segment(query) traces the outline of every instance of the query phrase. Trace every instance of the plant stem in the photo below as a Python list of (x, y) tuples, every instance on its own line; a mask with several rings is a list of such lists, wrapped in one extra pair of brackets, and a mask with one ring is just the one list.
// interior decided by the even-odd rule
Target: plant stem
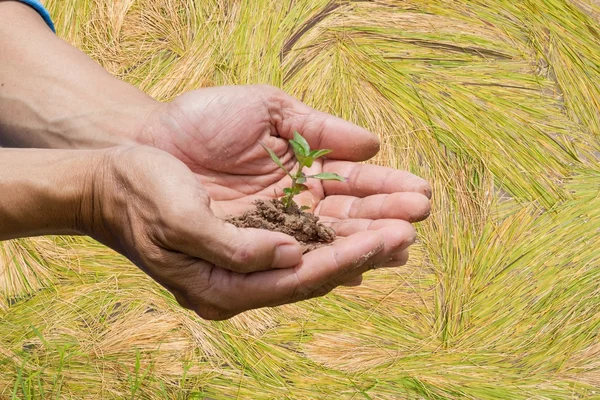
[(289, 174), (292, 180), (292, 184), (291, 186), (292, 192), (285, 196), (283, 201), (286, 211), (288, 210), (292, 203), (295, 191), (298, 189), (297, 180), (302, 176), (302, 172), (303, 166), (300, 162), (299, 165), (297, 172), (293, 175)]

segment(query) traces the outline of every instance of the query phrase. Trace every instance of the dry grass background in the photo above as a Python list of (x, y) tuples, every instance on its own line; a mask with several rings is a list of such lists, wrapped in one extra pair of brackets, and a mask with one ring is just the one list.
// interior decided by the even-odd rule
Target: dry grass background
[(600, 4), (595, 0), (404, 0), (346, 1), (312, 0), (88, 0), (46, 0), (61, 37), (84, 50), (114, 74), (164, 101), (183, 91), (209, 85), (267, 83), (281, 87), (315, 107), (359, 123), (380, 135), (385, 145), (378, 163), (411, 170), (429, 179), (435, 187), (431, 219), (419, 225), (420, 240), (407, 267), (371, 272), (362, 287), (339, 289), (326, 298), (272, 309), (254, 311), (224, 322), (206, 322), (179, 308), (169, 295), (122, 258), (86, 238), (53, 237), (0, 243), (0, 395), (4, 398), (81, 398), (424, 399), (600, 399), (600, 136)]

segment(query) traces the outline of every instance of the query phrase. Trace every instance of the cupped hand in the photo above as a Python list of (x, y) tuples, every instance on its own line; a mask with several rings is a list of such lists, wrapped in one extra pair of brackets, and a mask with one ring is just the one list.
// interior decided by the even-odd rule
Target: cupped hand
[(191, 309), (205, 319), (224, 319), (249, 309), (283, 304), (323, 295), (341, 284), (354, 280), (367, 270), (388, 262), (403, 263), (407, 257), (407, 248), (415, 239), (415, 232), (411, 224), (403, 221), (354, 219), (352, 223), (340, 226), (342, 233), (349, 236), (302, 256), (298, 243), (288, 235), (257, 229), (239, 229), (217, 217), (211, 209), (211, 198), (201, 175), (193, 173), (184, 163), (167, 153), (154, 148), (143, 147), (117, 147), (106, 150), (91, 180), (90, 194), (81, 205), (81, 230), (123, 254), (175, 295), (180, 304)]
[[(260, 144), (262, 142), (277, 154), (289, 171), (295, 167), (296, 161), (288, 141), (296, 130), (302, 134), (313, 149), (333, 149), (324, 162), (319, 159), (308, 173), (335, 172), (347, 178), (347, 183), (308, 180), (310, 190), (297, 197), (298, 202), (309, 207), (324, 218), (331, 221), (395, 219), (413, 222), (423, 220), (429, 213), (430, 186), (426, 181), (405, 171), (356, 163), (373, 157), (379, 151), (379, 141), (375, 135), (351, 123), (311, 108), (276, 88), (264, 85), (207, 88), (186, 93), (167, 103), (160, 105), (151, 115), (140, 141), (169, 152), (182, 161), (195, 173), (213, 201), (211, 206), (217, 216), (240, 213), (249, 208), (254, 200), (281, 197), (283, 188), (290, 185), (290, 179), (270, 158)], [(365, 220), (349, 226), (364, 227)], [(348, 225), (343, 232), (350, 231)]]
[[(250, 207), (255, 200), (279, 197), (290, 183), (289, 177), (275, 165), (259, 143), (264, 143), (278, 155), (289, 171), (297, 165), (288, 141), (296, 130), (303, 135), (313, 149), (332, 149), (325, 162), (319, 159), (307, 173), (334, 172), (347, 178), (346, 182), (308, 180), (307, 185), (310, 190), (296, 197), (296, 202), (308, 207), (334, 228), (339, 236), (348, 236), (356, 232), (383, 229), (402, 231), (405, 221), (414, 222), (424, 219), (429, 215), (431, 190), (426, 181), (405, 171), (358, 163), (374, 156), (379, 151), (379, 141), (375, 135), (349, 122), (311, 108), (277, 88), (264, 85), (207, 88), (186, 93), (156, 108), (149, 119), (138, 141), (167, 151), (185, 163), (196, 175), (212, 200), (211, 209), (219, 217), (241, 213)], [(393, 266), (405, 262), (404, 250), (400, 250), (400, 255), (385, 264)], [(360, 276), (356, 276), (345, 284), (360, 284)]]

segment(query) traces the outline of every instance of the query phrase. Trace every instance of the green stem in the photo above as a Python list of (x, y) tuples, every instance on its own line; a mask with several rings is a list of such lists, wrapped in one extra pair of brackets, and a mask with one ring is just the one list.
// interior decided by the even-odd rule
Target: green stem
[[(288, 173), (292, 180), (292, 183), (291, 187), (294, 191), (297, 187), (297, 180), (301, 177), (302, 173), (303, 166), (299, 162), (299, 167), (295, 175)], [(291, 205), (293, 200), (294, 194), (293, 192), (286, 196), (285, 195), (283, 202), (284, 202), (284, 206), (287, 211)]]

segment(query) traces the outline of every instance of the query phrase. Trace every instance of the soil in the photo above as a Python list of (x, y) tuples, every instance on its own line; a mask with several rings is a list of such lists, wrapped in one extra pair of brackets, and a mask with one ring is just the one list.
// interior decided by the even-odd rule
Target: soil
[(324, 225), (319, 222), (319, 217), (307, 212), (302, 211), (295, 203), (286, 210), (282, 202), (277, 199), (268, 201), (260, 200), (255, 201), (255, 208), (248, 211), (241, 216), (227, 218), (227, 221), (239, 227), (246, 228), (257, 228), (280, 232), (287, 234), (296, 238), (302, 244), (304, 253), (329, 244), (335, 239), (336, 235), (333, 229)]

